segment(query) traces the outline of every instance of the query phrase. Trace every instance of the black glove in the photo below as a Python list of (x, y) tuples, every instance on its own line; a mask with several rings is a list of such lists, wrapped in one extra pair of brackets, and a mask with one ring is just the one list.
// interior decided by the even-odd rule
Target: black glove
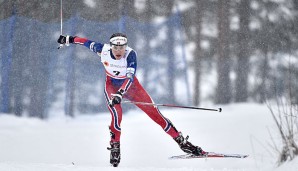
[(122, 99), (123, 94), (119, 91), (118, 90), (116, 94), (112, 94), (112, 99), (110, 104), (112, 107), (116, 104), (120, 104)]
[(58, 43), (63, 44), (69, 45), (69, 44), (74, 42), (74, 39), (75, 37), (67, 35), (66, 36), (62, 35), (61, 34), (57, 41)]

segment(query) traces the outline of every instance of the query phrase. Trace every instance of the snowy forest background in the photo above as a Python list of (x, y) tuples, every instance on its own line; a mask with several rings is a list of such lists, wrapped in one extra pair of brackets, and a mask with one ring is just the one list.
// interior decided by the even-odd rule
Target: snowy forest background
[[(252, 157), (236, 167), (244, 170), (251, 167), (261, 169), (258, 165), (271, 168), (272, 158), (277, 158), (278, 165), (295, 158), (298, 154), (297, 138), (298, 122), (298, 50), (298, 0), (112, 0), (75, 0), (63, 0), (63, 34), (76, 35), (100, 42), (107, 43), (112, 33), (123, 32), (128, 35), (129, 46), (136, 50), (138, 55), (138, 63), (137, 76), (156, 103), (160, 103), (207, 107), (222, 106), (224, 111), (221, 115), (209, 115), (193, 111), (177, 110), (162, 110), (166, 113), (176, 113), (170, 116), (180, 126), (188, 132), (202, 137), (191, 136), (192, 140), (217, 151), (234, 150), (248, 154)], [(8, 170), (18, 162), (28, 158), (29, 163), (38, 161), (41, 156), (34, 154), (47, 149), (49, 154), (61, 146), (65, 151), (65, 155), (61, 155), (61, 151), (40, 160), (42, 163), (68, 161), (68, 154), (76, 150), (64, 148), (69, 146), (69, 142), (60, 137), (76, 137), (72, 142), (85, 145), (77, 148), (78, 154), (73, 156), (79, 162), (90, 162), (99, 163), (106, 169), (108, 154), (97, 150), (104, 149), (109, 136), (105, 126), (110, 120), (103, 94), (105, 73), (98, 56), (83, 46), (75, 45), (58, 49), (57, 39), (61, 33), (60, 0), (0, 0), (0, 76), (0, 121), (1, 157), (0, 169)], [(126, 152), (136, 148), (135, 153), (139, 151), (140, 143), (131, 140), (139, 133), (134, 131), (136, 122), (146, 126), (139, 128), (145, 132), (150, 132), (151, 136), (140, 137), (147, 143), (155, 136), (165, 140), (163, 134), (156, 134), (143, 116), (130, 105), (124, 105), (126, 117), (133, 121), (127, 121), (128, 135), (135, 135), (123, 139), (131, 142), (123, 147)], [(190, 170), (194, 170), (198, 167), (213, 169), (219, 162), (211, 160), (207, 163), (191, 161)], [(162, 168), (167, 161), (166, 157), (173, 154), (173, 150), (181, 150), (173, 146), (164, 154), (159, 156), (161, 161), (156, 164)], [(235, 162), (224, 160), (218, 167), (226, 170), (235, 166)], [(124, 153), (124, 166), (129, 166), (134, 156), (133, 153)], [(149, 148), (148, 152), (165, 150), (159, 143)], [(279, 170), (296, 170), (298, 164), (292, 163)], [(49, 148), (43, 148), (43, 144), (51, 143), (49, 138), (58, 142)], [(265, 150), (274, 152), (279, 155), (266, 156)], [(31, 165), (17, 163), (22, 168), (26, 167), (32, 171)], [(93, 158), (81, 156), (81, 152), (88, 156), (94, 151)], [(140, 159), (137, 167), (141, 167), (146, 160)], [(188, 162), (176, 162), (177, 166), (181, 167)], [(154, 166), (156, 159), (152, 161), (145, 165)], [(232, 141), (227, 137), (236, 137), (242, 137)], [(264, 144), (270, 139), (269, 148)], [(46, 170), (54, 170), (45, 165)], [(45, 143), (38, 143), (35, 138)], [(152, 153), (148, 158), (154, 158)], [(259, 147), (253, 146), (257, 142)]]
[[(68, 0), (63, 0), (63, 34), (78, 35), (96, 41), (106, 43), (113, 32), (125, 32), (129, 38), (129, 45), (138, 52), (138, 68), (137, 75), (146, 89), (157, 103), (170, 103), (196, 106), (207, 103), (226, 104), (237, 102), (252, 102), (263, 103), (278, 96), (286, 97), (294, 104), (298, 104), (298, 82), (297, 52), (298, 38), (298, 1), (292, 0), (227, 0), (223, 1), (211, 0), (161, 0), (121, 0), (113, 1), (103, 0), (99, 1), (87, 0), (76, 1)], [(57, 49), (58, 45), (56, 41), (60, 33), (60, 1), (44, 0), (0, 0), (0, 42), (1, 74), (0, 83), (1, 113), (13, 113), (18, 116), (26, 115), (41, 118), (48, 118), (53, 110), (61, 109), (68, 115), (73, 116), (86, 113), (98, 113), (107, 111), (103, 97), (103, 90), (104, 72), (98, 57), (83, 46), (73, 46)]]

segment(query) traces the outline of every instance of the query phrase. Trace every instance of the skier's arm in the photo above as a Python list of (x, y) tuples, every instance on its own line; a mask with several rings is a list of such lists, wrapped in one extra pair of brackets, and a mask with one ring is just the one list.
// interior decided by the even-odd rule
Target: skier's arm
[(136, 56), (137, 56), (135, 51), (131, 51), (127, 58), (127, 66), (126, 75), (126, 79), (118, 91), (122, 93), (123, 94), (128, 90), (132, 82), (133, 82), (137, 67), (137, 63)]
[(124, 82), (116, 93), (117, 94), (112, 94), (113, 97), (111, 103), (109, 104), (113, 107), (116, 104), (120, 104), (122, 99), (122, 97), (128, 90), (134, 79), (136, 71), (137, 66), (136, 53), (133, 51), (131, 51), (127, 58), (127, 63), (126, 78)]
[(79, 44), (83, 45), (88, 48), (92, 51), (96, 53), (101, 53), (103, 46), (103, 45), (104, 44), (93, 41), (89, 40), (85, 38), (77, 37), (78, 36), (74, 37), (74, 42), (72, 43)]
[(76, 36), (72, 37), (74, 36), (65, 35), (67, 36), (60, 35), (59, 39), (57, 41), (58, 43), (67, 45), (67, 46), (72, 43), (75, 44), (80, 44), (85, 46), (91, 50), (96, 53), (101, 53), (103, 45), (104, 44), (96, 42), (86, 39), (88, 38), (84, 38)]

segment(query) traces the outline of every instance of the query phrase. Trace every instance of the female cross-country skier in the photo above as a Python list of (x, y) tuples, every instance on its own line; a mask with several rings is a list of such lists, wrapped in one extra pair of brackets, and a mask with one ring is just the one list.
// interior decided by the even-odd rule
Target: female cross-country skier
[[(154, 103), (150, 96), (139, 82), (136, 76), (137, 64), (137, 55), (135, 51), (127, 45), (128, 41), (126, 35), (122, 33), (115, 33), (111, 35), (108, 45), (76, 36), (62, 35), (61, 34), (57, 42), (64, 45), (75, 44), (80, 44), (85, 46), (98, 55), (105, 69), (106, 74), (104, 94), (108, 108), (111, 114), (110, 135), (111, 135), (109, 151), (110, 149), (110, 163), (116, 168), (120, 162), (121, 157), (120, 150), (120, 140), (121, 130), (122, 112), (121, 101), (123, 97), (131, 101), (150, 103)], [(170, 120), (163, 116), (157, 107), (148, 105), (134, 104), (143, 111), (169, 135), (175, 140), (183, 151), (190, 154), (199, 155), (207, 154), (199, 147), (194, 145), (188, 141), (188, 135), (185, 139), (181, 132), (177, 131), (173, 124)]]

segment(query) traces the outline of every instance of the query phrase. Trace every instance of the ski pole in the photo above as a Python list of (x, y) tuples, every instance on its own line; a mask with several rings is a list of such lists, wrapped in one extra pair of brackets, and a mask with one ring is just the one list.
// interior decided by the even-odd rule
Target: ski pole
[(222, 108), (215, 109), (207, 108), (194, 107), (190, 106), (182, 106), (170, 104), (158, 104), (152, 103), (140, 102), (128, 101), (124, 101), (121, 103), (136, 104), (146, 105), (157, 106), (170, 107), (179, 108), (183, 108), (192, 109), (201, 110), (216, 111), (221, 112), (222, 110)]
[[(63, 33), (62, 30), (63, 32), (63, 13), (62, 8), (63, 10), (62, 1), (64, 0), (60, 0), (60, 35), (64, 34)], [(59, 49), (63, 47), (63, 44), (60, 44), (58, 48)]]

